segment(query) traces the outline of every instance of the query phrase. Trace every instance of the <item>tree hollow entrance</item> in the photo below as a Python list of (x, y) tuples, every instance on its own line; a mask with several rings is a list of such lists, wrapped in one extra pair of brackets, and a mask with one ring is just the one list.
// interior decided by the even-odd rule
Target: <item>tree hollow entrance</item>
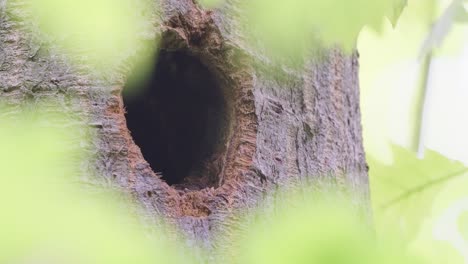
[(198, 189), (215, 185), (219, 183), (218, 176), (220, 169), (212, 164), (223, 153), (224, 143), (227, 133), (228, 122), (225, 96), (214, 73), (209, 70), (197, 57), (184, 50), (174, 51), (163, 50), (159, 52), (154, 68), (146, 81), (140, 82), (135, 86), (128, 83), (125, 88), (128, 92), (124, 93), (124, 102), (126, 109), (126, 122), (134, 141), (139, 147), (145, 159), (154, 171), (160, 173), (165, 181), (171, 186)]

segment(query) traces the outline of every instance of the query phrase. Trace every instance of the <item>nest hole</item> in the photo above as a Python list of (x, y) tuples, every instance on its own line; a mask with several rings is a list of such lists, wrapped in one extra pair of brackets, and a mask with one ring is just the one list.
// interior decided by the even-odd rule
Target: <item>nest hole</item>
[[(139, 147), (145, 159), (154, 171), (160, 173), (165, 181), (172, 186), (198, 189), (215, 185), (219, 182), (218, 175), (221, 171), (212, 167), (220, 167), (212, 164), (214, 160), (218, 160), (223, 151), (228, 125), (225, 96), (216, 75), (197, 57), (184, 50), (172, 51), (160, 50), (153, 68), (144, 81), (130, 77), (124, 89), (123, 97), (126, 110), (126, 122), (134, 141)], [(141, 76), (143, 69), (137, 70), (132, 76)]]

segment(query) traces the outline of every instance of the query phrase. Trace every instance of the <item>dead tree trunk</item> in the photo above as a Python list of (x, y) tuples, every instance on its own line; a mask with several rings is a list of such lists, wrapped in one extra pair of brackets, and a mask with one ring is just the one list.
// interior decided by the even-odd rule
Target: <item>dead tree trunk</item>
[(255, 206), (279, 186), (287, 183), (304, 184), (320, 177), (329, 177), (367, 197), (367, 168), (362, 144), (359, 103), (358, 60), (357, 55), (347, 56), (335, 49), (327, 50), (323, 60), (309, 63), (303, 71), (277, 71), (270, 75), (270, 66), (246, 47), (230, 11), (231, 4), (226, 4), (224, 9), (209, 12), (197, 6), (190, 0), (167, 0), (163, 2), (162, 24), (155, 27), (154, 35), (141, 41), (160, 41), (160, 48), (152, 78), (145, 83), (138, 83), (145, 93), (135, 96), (123, 96), (122, 91), (131, 87), (131, 65), (123, 63), (118, 72), (104, 77), (97, 77), (76, 67), (72, 67), (53, 48), (53, 43), (46, 43), (16, 18), (28, 15), (21, 11), (21, 5), (12, 5), (10, 10), (5, 10), (5, 1), (0, 0), (0, 99), (11, 105), (21, 105), (31, 101), (52, 98), (62, 106), (64, 111), (78, 112), (80, 118), (74, 120), (88, 128), (82, 133), (93, 133), (97, 135), (85, 148), (94, 158), (92, 162), (83, 166), (97, 169), (97, 175), (120, 185), (134, 195), (150, 216), (165, 216), (178, 225), (189, 238), (202, 241), (207, 246), (212, 246), (214, 232), (228, 232), (237, 220), (233, 215), (234, 210)]

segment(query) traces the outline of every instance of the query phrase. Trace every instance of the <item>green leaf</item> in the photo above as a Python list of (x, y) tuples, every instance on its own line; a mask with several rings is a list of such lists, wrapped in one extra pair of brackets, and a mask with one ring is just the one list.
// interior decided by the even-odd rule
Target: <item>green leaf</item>
[(396, 27), (398, 20), (406, 6), (407, 6), (408, 2), (407, 0), (395, 0), (395, 3), (394, 1), (392, 12), (388, 17), (391, 22), (393, 27)]
[(368, 158), (370, 167), (370, 177), (372, 200), (376, 218), (377, 225), (383, 230), (389, 226), (399, 226), (400, 231), (409, 239), (415, 236), (424, 218), (431, 216), (431, 211), (433, 204), (435, 198), (445, 185), (455, 178), (463, 176), (468, 170), (462, 163), (451, 161), (439, 153), (432, 151), (427, 151), (425, 158), (421, 160), (417, 158), (415, 153), (397, 146), (392, 146), (392, 151), (395, 158), (394, 163), (390, 165), (383, 164), (372, 158), (372, 156)]
[(199, 4), (206, 8), (215, 8), (219, 6), (223, 1), (224, 0), (198, 0), (197, 2), (201, 3)]
[(242, 8), (246, 18), (243, 22), (245, 28), (249, 34), (251, 43), (275, 55), (286, 57), (302, 57), (312, 49), (324, 45), (328, 47), (340, 46), (349, 52), (355, 48), (358, 35), (364, 25), (370, 25), (375, 28), (380, 28), (384, 17), (391, 12), (395, 22), (405, 4), (404, 0), (356, 0), (352, 1), (332, 0), (293, 0), (289, 1), (275, 0), (242, 0)]
[(296, 263), (301, 264), (313, 263), (318, 264), (356, 264), (395, 263), (419, 263), (412, 259), (407, 258), (402, 251), (389, 247), (386, 240), (375, 241), (372, 233), (361, 217), (358, 217), (357, 209), (349, 200), (345, 201), (334, 196), (334, 191), (323, 196), (315, 195), (313, 189), (304, 188), (303, 198), (296, 197), (289, 191), (283, 194), (288, 196), (288, 202), (284, 203), (284, 196), (278, 197), (279, 203), (274, 202), (274, 213), (265, 213), (260, 210), (260, 216), (249, 225), (241, 224), (242, 228), (246, 226), (245, 235), (234, 243), (234, 248), (239, 248), (230, 263), (256, 264)]
[[(455, 16), (455, 22), (460, 23), (467, 23), (468, 21), (468, 12), (464, 5), (462, 3), (457, 10)], [(467, 2), (466, 0), (465, 2)]]
[[(162, 228), (143, 228), (140, 221), (129, 212), (136, 212), (132, 204), (126, 204), (130, 199), (118, 199), (124, 195), (100, 189), (96, 186), (100, 194), (94, 195), (82, 185), (78, 174), (82, 171), (86, 156), (81, 153), (89, 140), (80, 136), (86, 128), (73, 124), (78, 121), (69, 119), (70, 113), (64, 113), (63, 106), (51, 104), (43, 108), (29, 105), (31, 112), (18, 114), (18, 109), (0, 108), (0, 206), (2, 216), (0, 220), (0, 263), (86, 263), (91, 264), (140, 263), (191, 263), (185, 258), (182, 244), (173, 245)], [(153, 231), (158, 234), (150, 238), (147, 231)], [(66, 124), (60, 128), (60, 124)]]
[(128, 0), (82, 0), (78, 1), (66, 0), (39, 0), (29, 1), (25, 4), (17, 0), (11, 0), (9, 4), (13, 9), (19, 6), (32, 14), (36, 21), (24, 21), (26, 26), (31, 26), (33, 31), (39, 30), (42, 38), (54, 38), (54, 43), (61, 46), (72, 61), (80, 65), (85, 63), (101, 71), (105, 71), (124, 60), (127, 56), (131, 56), (141, 43), (141, 34), (151, 32), (152, 28), (152, 20), (157, 12), (155, 5), (147, 0), (132, 1)]

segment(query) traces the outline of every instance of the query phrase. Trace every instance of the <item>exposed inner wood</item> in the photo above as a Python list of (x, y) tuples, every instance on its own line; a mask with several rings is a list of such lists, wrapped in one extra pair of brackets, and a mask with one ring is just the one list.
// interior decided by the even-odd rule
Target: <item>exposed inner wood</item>
[(227, 135), (229, 131), (229, 116), (226, 106), (226, 98), (215, 76), (197, 57), (192, 55), (186, 50), (169, 51), (162, 49), (157, 56), (157, 61), (152, 73), (143, 80), (133, 81), (123, 89), (130, 90), (124, 94), (124, 102), (126, 109), (126, 117), (127, 125), (135, 142), (140, 148), (145, 159), (150, 165), (154, 171), (161, 174), (163, 180), (174, 187), (180, 189), (200, 189), (208, 187), (216, 187), (219, 182), (220, 166), (210, 169), (211, 162), (222, 156), (226, 148)]
[[(128, 151), (127, 157), (130, 170), (126, 177), (137, 198), (150, 210), (155, 209), (176, 222), (184, 230), (185, 219), (198, 219), (204, 223), (220, 210), (229, 210), (246, 183), (245, 174), (250, 176), (256, 147), (257, 123), (255, 112), (252, 69), (248, 57), (237, 48), (225, 45), (218, 28), (215, 25), (209, 12), (194, 9), (188, 13), (176, 15), (167, 20), (163, 28), (153, 71), (145, 82), (133, 82), (130, 73), (116, 107), (108, 108), (108, 115), (119, 119), (119, 135), (124, 137)], [(144, 56), (152, 56), (144, 51)], [(127, 94), (126, 90), (134, 93)]]

